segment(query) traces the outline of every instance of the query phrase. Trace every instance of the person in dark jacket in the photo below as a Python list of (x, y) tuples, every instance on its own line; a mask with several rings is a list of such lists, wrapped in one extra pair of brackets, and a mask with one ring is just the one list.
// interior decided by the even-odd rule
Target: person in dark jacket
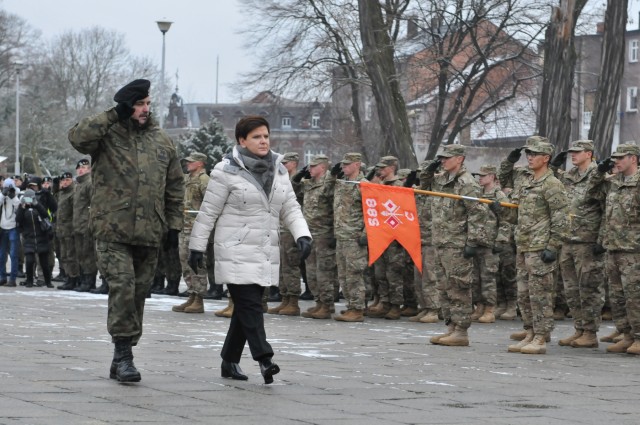
[(32, 287), (34, 283), (34, 278), (35, 256), (38, 255), (38, 259), (42, 267), (46, 287), (52, 288), (51, 277), (51, 272), (48, 264), (49, 242), (49, 238), (50, 232), (44, 230), (43, 221), (48, 218), (48, 213), (44, 206), (37, 201), (35, 192), (28, 188), (24, 193), (21, 199), (20, 206), (16, 214), (16, 224), (18, 229), (22, 236), (27, 278), (25, 284), (26, 287)]

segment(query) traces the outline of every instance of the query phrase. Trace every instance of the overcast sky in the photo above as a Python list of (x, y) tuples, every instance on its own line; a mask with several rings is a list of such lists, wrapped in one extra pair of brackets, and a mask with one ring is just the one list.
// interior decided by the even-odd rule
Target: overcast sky
[(42, 37), (46, 40), (69, 29), (76, 31), (96, 25), (125, 34), (127, 46), (133, 54), (151, 57), (160, 67), (162, 54), (162, 36), (156, 24), (157, 19), (175, 22), (166, 35), (166, 49), (165, 72), (175, 84), (175, 72), (179, 71), (179, 91), (185, 102), (215, 102), (216, 55), (220, 57), (218, 99), (219, 103), (240, 101), (240, 95), (225, 86), (236, 81), (236, 76), (253, 64), (242, 51), (242, 38), (237, 32), (243, 28), (239, 2), (235, 0), (9, 0), (0, 0), (0, 5), (9, 12), (20, 16), (32, 26), (42, 32)]

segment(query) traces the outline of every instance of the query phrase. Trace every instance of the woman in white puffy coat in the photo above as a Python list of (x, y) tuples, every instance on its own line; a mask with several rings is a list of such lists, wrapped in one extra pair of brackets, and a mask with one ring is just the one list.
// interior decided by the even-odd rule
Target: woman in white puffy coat
[(283, 156), (270, 150), (268, 121), (258, 116), (248, 116), (240, 120), (236, 127), (236, 138), (238, 145), (213, 169), (203, 202), (191, 232), (189, 264), (195, 270), (200, 267), (211, 231), (215, 229), (214, 238), (215, 278), (217, 284), (227, 284), (234, 308), (228, 333), (221, 353), (222, 361), (221, 373), (223, 377), (244, 380), (248, 379), (240, 369), (239, 364), (244, 345), (248, 342), (253, 359), (258, 361), (266, 384), (273, 382), (273, 375), (279, 372), (279, 367), (271, 361), (274, 352), (266, 339), (263, 316), (262, 297), (265, 287), (278, 286), (279, 268), (279, 227), (281, 218), (295, 238), (303, 261), (310, 252), (311, 236), (292, 188), (287, 171), (280, 162)]

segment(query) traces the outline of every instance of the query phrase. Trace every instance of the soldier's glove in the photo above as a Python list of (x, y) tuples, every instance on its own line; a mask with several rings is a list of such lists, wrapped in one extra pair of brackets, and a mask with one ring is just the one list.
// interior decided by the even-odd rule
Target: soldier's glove
[(363, 235), (358, 238), (357, 243), (360, 247), (366, 247), (368, 244), (368, 239), (366, 235)]
[(200, 267), (200, 269), (204, 268), (204, 253), (199, 251), (191, 250), (188, 259), (188, 263), (191, 269), (192, 269), (194, 273), (198, 274), (198, 270)]
[(435, 173), (435, 171), (439, 168), (440, 164), (440, 160), (436, 160), (438, 159), (434, 160), (426, 167), (426, 171), (431, 173)]
[(475, 257), (477, 254), (477, 249), (478, 248), (467, 245), (466, 244), (463, 250), (463, 256), (465, 259), (469, 259)]
[(179, 243), (179, 235), (180, 231), (175, 229), (169, 229), (167, 235), (165, 242), (163, 247), (165, 251), (168, 251), (172, 249), (178, 249)]
[(521, 152), (523, 148), (522, 147), (514, 149), (510, 152), (507, 158), (507, 162), (508, 161), (515, 164), (521, 157)]
[(494, 201), (490, 203), (489, 202), (488, 207), (497, 217), (501, 212), (502, 207), (499, 201)]
[(331, 176), (336, 177), (337, 177), (342, 169), (341, 166), (342, 165), (341, 162), (337, 162), (332, 168), (330, 172)]
[(414, 186), (416, 184), (417, 176), (417, 170), (412, 170), (407, 177), (404, 183), (404, 187), (410, 188)]
[(367, 181), (372, 181), (375, 175), (376, 169), (376, 167), (373, 167), (365, 177)]
[(334, 237), (333, 237), (329, 239), (329, 242), (328, 247), (331, 249), (335, 249), (337, 245), (337, 239)]
[(305, 175), (308, 171), (308, 166), (305, 166), (300, 170), (292, 177), (292, 181), (296, 183), (300, 183), (301, 181), (305, 176)]
[(125, 120), (131, 117), (134, 112), (134, 108), (131, 106), (129, 101), (125, 102), (121, 102), (117, 104), (115, 108), (114, 108), (118, 116), (118, 119), (121, 121)]
[(307, 236), (302, 236), (296, 240), (296, 244), (299, 251), (300, 261), (301, 265), (308, 258), (311, 253), (311, 238)]
[(611, 171), (614, 165), (614, 161), (609, 157), (597, 163), (597, 170), (601, 173), (605, 173)]
[(544, 249), (540, 255), (541, 259), (544, 263), (551, 263), (557, 260), (557, 254), (555, 251), (548, 249)]
[(594, 255), (600, 255), (606, 252), (606, 248), (605, 248), (600, 244), (596, 244), (592, 247), (592, 251)]
[(567, 158), (568, 152), (569, 151), (563, 151), (559, 153), (550, 161), (549, 165), (557, 168), (562, 167), (565, 163)]

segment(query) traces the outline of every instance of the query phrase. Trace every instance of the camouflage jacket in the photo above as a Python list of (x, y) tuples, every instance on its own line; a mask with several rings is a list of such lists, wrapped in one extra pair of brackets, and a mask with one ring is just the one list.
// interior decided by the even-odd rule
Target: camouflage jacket
[(553, 171), (549, 170), (538, 179), (534, 181), (532, 171), (520, 167), (514, 168), (512, 163), (503, 160), (500, 171), (514, 182), (514, 189), (511, 194), (513, 199), (519, 206), (517, 212), (517, 223), (515, 233), (515, 240), (518, 251), (525, 252), (541, 251), (547, 248), (558, 252), (567, 234), (569, 226), (569, 204), (566, 192), (561, 182), (553, 175)]
[(608, 250), (631, 252), (640, 252), (640, 169), (633, 175), (627, 178), (620, 174), (607, 177), (602, 173), (598, 172), (597, 168), (590, 176), (586, 193), (587, 202), (595, 202), (602, 201), (606, 202), (603, 224), (601, 229), (599, 242)]
[(91, 203), (91, 227), (97, 240), (135, 245), (159, 247), (164, 233), (168, 229), (182, 230), (183, 222), (184, 182), (181, 168), (174, 145), (165, 132), (153, 123), (140, 129), (132, 120), (120, 121), (114, 109), (110, 110), (82, 120), (69, 130), (69, 139), (74, 148), (81, 153), (91, 155), (92, 165), (93, 193)]
[(58, 193), (58, 205), (56, 231), (57, 238), (71, 237), (74, 233), (74, 195), (76, 187), (75, 182), (69, 186), (63, 189), (60, 189)]
[[(514, 225), (510, 223), (506, 215), (509, 213), (508, 208), (503, 207), (501, 212), (497, 218), (491, 210), (489, 210), (488, 215), (497, 220), (497, 231), (495, 239), (496, 244), (514, 244)], [(483, 198), (501, 202), (510, 202), (510, 201), (506, 194), (497, 186), (488, 191), (483, 191), (481, 197)]]
[[(303, 203), (303, 199), (302, 186), (299, 184), (297, 184), (291, 180), (293, 176), (290, 176), (289, 178), (297, 200), (299, 205), (302, 207)], [(291, 232), (290, 231), (285, 224), (283, 220), (281, 220), (280, 225), (280, 233), (290, 234)]]
[(336, 179), (328, 172), (317, 181), (306, 179), (302, 181), (303, 193), (303, 205), (302, 209), (304, 217), (307, 223), (313, 237), (333, 237), (333, 224), (334, 220), (333, 213), (333, 200), (335, 184)]
[(416, 205), (420, 223), (421, 245), (426, 246), (433, 246), (433, 232), (431, 227), (432, 217), (431, 209), (432, 197), (427, 195), (420, 195), (415, 197), (416, 199)]
[(560, 170), (556, 171), (556, 174), (565, 187), (570, 202), (568, 242), (573, 243), (597, 243), (600, 226), (602, 221), (603, 212), (602, 204), (598, 201), (593, 201), (589, 202), (586, 196), (589, 178), (597, 167), (594, 161), (589, 166), (584, 175), (580, 175), (577, 166), (566, 172)]
[[(337, 179), (335, 185), (333, 204), (334, 218), (334, 231), (336, 239), (345, 240), (355, 240), (365, 234), (361, 193), (359, 184), (347, 183), (345, 180)], [(353, 181), (365, 181), (364, 176), (360, 173)]]
[[(487, 205), (475, 201), (463, 200), (434, 196), (431, 204), (433, 245), (440, 248), (462, 248), (466, 245), (474, 247), (480, 246), (493, 247), (495, 240), (495, 219), (490, 220)], [(456, 175), (452, 176), (447, 172), (436, 174), (427, 171), (425, 166), (420, 176), (421, 189), (472, 197), (480, 197), (481, 187), (463, 165)]]
[(193, 176), (187, 173), (184, 177), (185, 190), (184, 205), (184, 232), (190, 232), (204, 198), (208, 184), (210, 179), (205, 170), (201, 170), (197, 175)]
[(91, 230), (89, 226), (89, 221), (91, 202), (91, 195), (92, 187), (90, 174), (86, 174), (76, 178), (76, 186), (75, 193), (73, 197), (73, 210), (74, 234), (82, 235), (91, 234)]

